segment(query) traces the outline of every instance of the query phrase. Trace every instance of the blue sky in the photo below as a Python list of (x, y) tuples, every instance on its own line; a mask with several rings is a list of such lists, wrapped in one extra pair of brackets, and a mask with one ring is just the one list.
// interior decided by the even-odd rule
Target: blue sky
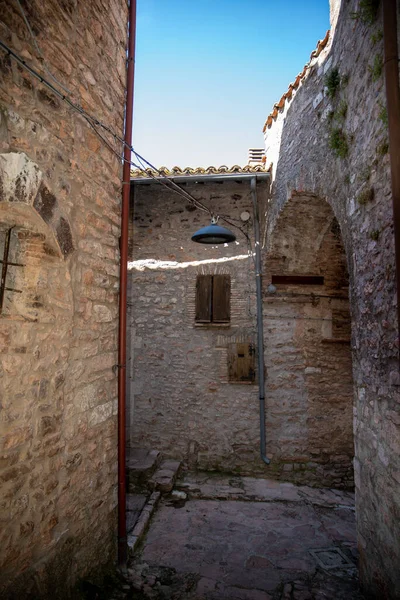
[(262, 127), (271, 109), (306, 63), (318, 40), (323, 38), (329, 26), (329, 0), (169, 0), (138, 0), (136, 71), (133, 139), (136, 150), (157, 166), (197, 166), (246, 164), (248, 147), (263, 147)]

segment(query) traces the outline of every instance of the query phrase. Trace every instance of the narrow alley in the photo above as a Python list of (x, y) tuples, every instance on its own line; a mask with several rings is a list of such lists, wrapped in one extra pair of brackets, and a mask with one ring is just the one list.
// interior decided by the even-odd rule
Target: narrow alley
[(172, 461), (161, 462), (157, 451), (139, 454), (136, 450), (135, 460), (131, 458), (130, 482), (143, 492), (128, 494), (128, 543), (132, 551), (124, 589), (112, 592), (110, 596), (95, 595), (91, 598), (124, 598), (161, 600), (362, 600), (358, 584), (354, 493), (346, 491), (313, 488), (265, 479), (202, 472), (181, 474), (175, 481), (180, 464)]

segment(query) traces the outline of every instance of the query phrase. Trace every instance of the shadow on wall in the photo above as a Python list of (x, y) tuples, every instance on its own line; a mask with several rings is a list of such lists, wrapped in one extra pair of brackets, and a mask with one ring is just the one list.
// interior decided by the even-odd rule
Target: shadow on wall
[(268, 445), (275, 465), (280, 465), (288, 479), (298, 482), (340, 488), (353, 488), (353, 462), (354, 453), (352, 423), (353, 391), (347, 265), (339, 227), (331, 209), (325, 201), (313, 196), (295, 195), (285, 206), (281, 212), (271, 236), (265, 262), (264, 291), (264, 308), (265, 348), (267, 375), (266, 386)]
[[(398, 389), (398, 339), (395, 294), (395, 263), (392, 202), (388, 148), (385, 87), (383, 72), (383, 39), (382, 2), (341, 2), (334, 34), (325, 50), (310, 65), (300, 87), (266, 132), (266, 143), (275, 153), (273, 170), (272, 196), (268, 233), (273, 235), (286, 206), (306, 197), (324, 199), (330, 206), (339, 224), (348, 261), (352, 337), (354, 393), (354, 421), (356, 506), (359, 538), (361, 580), (368, 593), (380, 598), (398, 598), (400, 593), (399, 569), (400, 553), (398, 474), (400, 470), (399, 456)], [(365, 8), (375, 7), (370, 19), (365, 18)], [(278, 147), (272, 148), (273, 139), (280, 139)], [(299, 224), (303, 223), (300, 202)], [(336, 380), (342, 379), (342, 373), (338, 370)], [(273, 128), (281, 128), (279, 135)], [(288, 332), (288, 341), (294, 333)]]

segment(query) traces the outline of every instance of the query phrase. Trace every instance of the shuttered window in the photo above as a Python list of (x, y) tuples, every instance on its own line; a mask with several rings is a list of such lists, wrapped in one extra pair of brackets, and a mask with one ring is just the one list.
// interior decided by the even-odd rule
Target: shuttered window
[(225, 275), (219, 274), (217, 275), (198, 275), (196, 283), (196, 310), (195, 319), (197, 323), (230, 323), (230, 285), (231, 287), (230, 275)]
[(255, 349), (252, 343), (231, 343), (228, 348), (228, 376), (229, 382), (244, 383), (251, 383), (255, 382)]

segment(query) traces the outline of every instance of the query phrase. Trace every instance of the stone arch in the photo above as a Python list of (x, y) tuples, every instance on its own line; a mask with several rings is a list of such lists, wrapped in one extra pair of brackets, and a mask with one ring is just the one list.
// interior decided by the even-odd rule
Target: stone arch
[(353, 486), (352, 460), (354, 455), (352, 424), (353, 390), (351, 346), (351, 325), (348, 288), (349, 280), (346, 256), (339, 224), (329, 204), (318, 196), (301, 192), (293, 194), (280, 211), (270, 231), (264, 270), (264, 323), (267, 376), (266, 384), (267, 423), (270, 438), (269, 447), (274, 456), (275, 468), (280, 468), (284, 477), (298, 482), (348, 488)]
[(0, 222), (7, 224), (16, 223), (32, 228), (46, 237), (47, 244), (61, 257), (65, 259), (70, 255), (74, 248), (70, 224), (67, 218), (62, 212), (56, 197), (49, 189), (37, 164), (31, 160), (25, 153), (11, 153), (0, 154)]
[[(55, 196), (44, 182), (42, 173), (37, 165), (25, 153), (11, 153), (0, 154), (0, 250), (2, 254), (7, 236), (9, 236), (9, 261), (21, 267), (11, 265), (7, 270), (6, 284), (9, 291), (4, 292), (1, 314), (3, 318), (19, 319), (45, 323), (51, 323), (57, 318), (62, 322), (65, 318), (69, 321), (72, 302), (72, 294), (67, 259), (74, 249), (71, 230), (68, 220), (63, 213)], [(63, 317), (58, 313), (62, 306)]]

